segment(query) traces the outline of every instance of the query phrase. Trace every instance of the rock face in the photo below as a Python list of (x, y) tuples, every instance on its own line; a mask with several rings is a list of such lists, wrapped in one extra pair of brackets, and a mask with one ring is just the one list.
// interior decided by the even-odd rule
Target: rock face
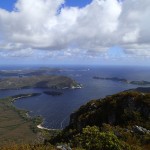
[(57, 147), (56, 146), (57, 150), (72, 150), (69, 146), (63, 145), (58, 146)]
[(138, 124), (138, 125), (147, 128), (145, 129), (150, 129), (150, 94), (144, 94), (136, 92), (124, 92), (111, 96), (109, 96), (101, 100), (93, 100), (88, 103), (85, 105), (80, 107), (80, 109), (71, 115), (70, 119), (70, 123), (68, 127), (68, 128), (75, 129), (80, 131), (80, 130), (88, 125), (93, 126), (93, 125), (100, 126), (104, 123), (115, 125), (123, 126), (124, 127), (129, 125), (133, 126)]

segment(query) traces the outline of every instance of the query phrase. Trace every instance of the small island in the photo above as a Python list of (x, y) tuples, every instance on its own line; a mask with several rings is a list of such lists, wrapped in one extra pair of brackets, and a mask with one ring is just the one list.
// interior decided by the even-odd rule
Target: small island
[(62, 92), (54, 91), (44, 91), (43, 93), (48, 95), (55, 96), (60, 96), (64, 94)]
[(145, 86), (150, 85), (150, 81), (130, 81), (126, 79), (122, 78), (114, 77), (102, 77), (94, 76), (93, 79), (104, 80), (108, 80), (112, 81), (121, 82), (129, 84), (140, 85)]

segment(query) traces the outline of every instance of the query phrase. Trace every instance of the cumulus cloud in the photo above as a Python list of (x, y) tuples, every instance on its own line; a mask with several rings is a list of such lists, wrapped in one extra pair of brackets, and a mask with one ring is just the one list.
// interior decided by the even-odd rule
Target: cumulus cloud
[(134, 54), (140, 56), (150, 56), (150, 32), (149, 28), (150, 22), (149, 18), (150, 14), (150, 0), (123, 0), (125, 1), (117, 0), (94, 0), (88, 5), (82, 8), (74, 7), (69, 7), (65, 6), (65, 0), (18, 0), (13, 11), (10, 12), (0, 8), (0, 50), (21, 50), (24, 52), (29, 50), (34, 49), (46, 50), (52, 52), (58, 52), (59, 50), (63, 50), (65, 55), (69, 57), (73, 54), (76, 54), (81, 52), (91, 56), (95, 54), (101, 53), (106, 54), (107, 50), (112, 47), (117, 45), (121, 46), (126, 54)]

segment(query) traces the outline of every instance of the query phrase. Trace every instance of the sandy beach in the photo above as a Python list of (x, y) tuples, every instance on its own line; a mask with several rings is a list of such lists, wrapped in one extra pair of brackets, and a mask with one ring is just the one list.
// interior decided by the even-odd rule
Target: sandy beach
[(38, 124), (40, 125), (37, 125), (37, 128), (44, 130), (50, 130), (48, 131), (55, 130), (59, 130), (57, 129), (51, 129), (43, 127), (42, 124)]

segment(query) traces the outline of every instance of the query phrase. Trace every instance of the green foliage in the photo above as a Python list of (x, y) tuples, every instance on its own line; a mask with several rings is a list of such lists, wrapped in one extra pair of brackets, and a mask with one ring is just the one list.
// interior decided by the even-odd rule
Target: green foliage
[[(77, 136), (74, 137), (73, 144), (77, 146), (80, 146), (86, 149), (87, 150), (122, 150), (124, 146), (123, 143), (121, 143), (117, 137), (113, 133), (101, 132), (100, 131), (98, 127), (94, 126), (93, 127), (87, 126), (87, 127), (83, 129), (82, 133), (77, 135)], [(127, 146), (126, 149), (128, 148)]]
[(140, 149), (143, 138), (147, 135), (137, 135), (132, 132), (132, 129), (122, 128), (118, 126), (112, 126), (108, 124), (103, 124), (103, 125), (100, 130), (102, 131), (100, 132), (111, 132), (115, 134), (118, 138), (119, 140), (124, 142), (124, 144), (126, 144), (130, 145), (130, 149), (133, 150), (131, 149), (136, 149), (136, 150)]

